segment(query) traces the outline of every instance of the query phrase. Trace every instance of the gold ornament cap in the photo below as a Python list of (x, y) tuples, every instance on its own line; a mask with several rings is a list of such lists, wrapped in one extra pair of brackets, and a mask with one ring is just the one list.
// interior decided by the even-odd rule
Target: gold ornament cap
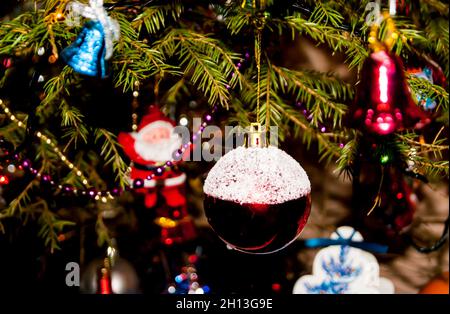
[(266, 147), (266, 135), (265, 137), (266, 132), (265, 131), (260, 123), (251, 123), (249, 129), (247, 143), (247, 147)]

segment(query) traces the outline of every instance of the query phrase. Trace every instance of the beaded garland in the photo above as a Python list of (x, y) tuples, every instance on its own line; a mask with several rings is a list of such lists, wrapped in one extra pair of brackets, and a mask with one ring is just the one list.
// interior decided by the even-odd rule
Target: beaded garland
[[(43, 173), (33, 167), (31, 160), (27, 159), (20, 159), (18, 154), (13, 154), (13, 160), (9, 160), (9, 163), (20, 169), (28, 171), (37, 178), (44, 182), (49, 184), (52, 188), (56, 188), (56, 192), (62, 191), (69, 194), (72, 193), (76, 195), (86, 195), (93, 199), (101, 201), (105, 203), (110, 199), (114, 199), (114, 196), (119, 196), (125, 191), (132, 189), (141, 188), (145, 185), (145, 180), (152, 180), (156, 177), (162, 176), (165, 171), (174, 167), (176, 162), (182, 157), (184, 152), (193, 145), (193, 143), (199, 140), (202, 133), (206, 127), (213, 119), (214, 114), (218, 109), (216, 104), (211, 111), (204, 116), (204, 121), (196, 132), (192, 136), (190, 141), (182, 145), (175, 153), (175, 158), (167, 161), (161, 166), (155, 167), (150, 169), (153, 173), (144, 178), (135, 178), (131, 186), (127, 186), (123, 189), (119, 187), (115, 187), (109, 190), (100, 191), (90, 185), (87, 179), (83, 174), (61, 151), (51, 139), (40, 131), (35, 132), (34, 135), (42, 141), (51, 146), (60, 159), (71, 171), (75, 171), (76, 175), (80, 178), (84, 188), (79, 188), (69, 184), (61, 184), (54, 181), (51, 175)], [(0, 98), (0, 106), (11, 121), (21, 128), (26, 129), (26, 124), (15, 116)], [(246, 51), (245, 57), (238, 62), (236, 66), (239, 71), (251, 57), (250, 53)], [(133, 96), (135, 100), (139, 95), (139, 83), (136, 81)], [(134, 112), (133, 117), (133, 131), (137, 128), (136, 122), (137, 116)], [(0, 184), (8, 184), (9, 180), (7, 176), (2, 176), (3, 180)], [(227, 90), (231, 89), (231, 85), (226, 85)], [(0, 149), (7, 149), (2, 147), (0, 142)], [(233, 71), (232, 76), (236, 75)]]

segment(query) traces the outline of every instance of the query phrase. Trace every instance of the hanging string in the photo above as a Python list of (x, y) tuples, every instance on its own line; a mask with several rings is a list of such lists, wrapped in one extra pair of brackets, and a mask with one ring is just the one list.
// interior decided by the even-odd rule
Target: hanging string
[[(258, 16), (257, 22), (255, 26), (256, 27), (255, 34), (255, 58), (257, 70), (257, 103), (256, 122), (259, 123), (260, 108), (260, 104), (261, 88), (260, 83), (261, 79), (261, 57), (262, 35), (262, 31), (264, 27), (264, 21)], [(265, 8), (265, 0), (260, 0), (259, 3), (259, 9), (262, 10)], [(255, 10), (257, 9), (256, 0), (253, 0), (253, 9)]]
[(260, 91), (260, 85), (261, 65), (261, 39), (262, 35), (260, 30), (256, 30), (255, 41), (255, 55), (257, 71), (257, 105), (256, 122), (259, 122), (260, 108), (260, 96), (261, 92)]
[(369, 216), (373, 211), (373, 210), (381, 205), (381, 191), (384, 179), (384, 166), (382, 166), (381, 169), (381, 176), (379, 185), (377, 193), (372, 208), (368, 211), (367, 216)]
[(378, 22), (372, 24), (368, 40), (370, 49), (375, 52), (386, 49), (389, 51), (391, 50), (399, 36), (395, 23), (392, 17), (389, 12), (385, 11), (383, 14), (383, 20), (385, 20), (386, 26), (387, 31), (385, 36), (384, 41), (380, 41), (379, 37), (379, 33), (380, 25)]

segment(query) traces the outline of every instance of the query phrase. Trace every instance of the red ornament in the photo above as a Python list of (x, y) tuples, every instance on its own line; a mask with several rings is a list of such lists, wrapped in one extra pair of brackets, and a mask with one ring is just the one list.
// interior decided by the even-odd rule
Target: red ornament
[(0, 175), (0, 185), (5, 185), (9, 184), (9, 180), (7, 176), (5, 175)]
[(296, 239), (305, 226), (310, 213), (311, 205), (311, 186), (307, 175), (299, 163), (283, 151), (275, 147), (238, 147), (222, 157), (210, 171), (204, 185), (205, 198), (204, 203), (205, 213), (211, 226), (218, 235), (229, 247), (246, 253), (259, 254), (273, 253), (286, 247)]
[(99, 274), (99, 278), (97, 294), (112, 294), (112, 287), (111, 276), (110, 265), (109, 260), (105, 259), (103, 267), (100, 269)]
[(112, 294), (111, 283), (110, 277), (106, 275), (103, 275), (100, 280), (100, 289), (99, 294)]
[[(155, 222), (161, 227), (161, 242), (167, 245), (171, 245), (175, 242), (181, 242), (195, 237), (195, 229), (187, 211), (187, 204), (185, 194), (185, 186), (186, 174), (173, 168), (173, 155), (182, 145), (181, 137), (174, 132), (175, 122), (163, 114), (157, 106), (150, 106), (147, 112), (143, 117), (136, 132), (127, 133), (121, 132), (118, 137), (119, 142), (133, 163), (130, 176), (130, 183), (134, 183), (137, 192), (145, 194), (145, 207), (150, 208), (156, 208), (158, 217)], [(158, 199), (164, 199), (164, 202), (158, 202)]]
[(352, 124), (363, 131), (378, 135), (386, 135), (405, 128), (420, 128), (431, 121), (415, 104), (412, 98), (404, 76), (404, 68), (401, 59), (396, 55), (383, 50), (372, 53), (365, 62), (361, 74), (361, 81), (357, 91), (354, 107), (351, 112)]
[(8, 57), (6, 59), (5, 57), (2, 61), (2, 64), (6, 70), (7, 69), (10, 68), (12, 65), (12, 59)]
[(281, 288), (281, 285), (278, 283), (273, 283), (272, 286), (272, 290), (275, 292), (280, 292)]

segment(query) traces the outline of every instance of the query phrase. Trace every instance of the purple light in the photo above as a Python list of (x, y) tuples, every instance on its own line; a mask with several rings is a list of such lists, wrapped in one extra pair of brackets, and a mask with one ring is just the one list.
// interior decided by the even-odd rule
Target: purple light
[(239, 62), (238, 64), (237, 64), (238, 69), (239, 68), (243, 65)]
[(250, 53), (248, 52), (245, 53), (245, 58), (249, 59), (250, 57)]
[(197, 138), (197, 136), (195, 133), (192, 137), (192, 139), (194, 142)]
[(144, 181), (141, 179), (137, 179), (135, 180), (134, 181), (134, 186), (135, 188), (139, 188), (143, 186), (144, 185)]
[(24, 160), (22, 164), (24, 168), (26, 168), (30, 167), (30, 162), (27, 160), (25, 160), (25, 162)]
[(343, 148), (344, 146), (343, 142), (342, 144), (341, 142), (339, 145), (340, 148)]
[(325, 132), (326, 130), (325, 126), (322, 126), (320, 130), (322, 131), (320, 132)]
[(121, 192), (121, 189), (117, 187), (116, 187), (111, 190), (111, 194), (114, 196), (118, 196)]
[(228, 89), (232, 88), (230, 86), (230, 85), (227, 84), (226, 87)]
[(209, 121), (208, 122), (212, 120), (212, 117), (209, 113), (208, 115), (206, 115), (205, 119), (207, 120), (205, 121)]

